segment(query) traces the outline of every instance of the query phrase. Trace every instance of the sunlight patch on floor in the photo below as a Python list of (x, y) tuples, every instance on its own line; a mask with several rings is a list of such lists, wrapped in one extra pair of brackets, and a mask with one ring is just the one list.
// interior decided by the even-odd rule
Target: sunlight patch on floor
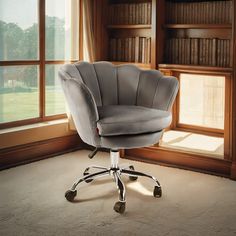
[(147, 189), (139, 182), (130, 182), (132, 183), (128, 183), (127, 186), (128, 188), (138, 192), (142, 194), (143, 195), (148, 196), (152, 196), (153, 194), (153, 192), (148, 190), (149, 189)]
[(224, 139), (220, 137), (215, 137), (187, 132), (171, 130), (170, 131), (166, 131), (163, 136), (161, 143), (160, 141), (160, 146), (176, 149), (183, 150), (200, 153), (210, 154), (214, 155), (219, 158), (223, 158), (224, 146)]

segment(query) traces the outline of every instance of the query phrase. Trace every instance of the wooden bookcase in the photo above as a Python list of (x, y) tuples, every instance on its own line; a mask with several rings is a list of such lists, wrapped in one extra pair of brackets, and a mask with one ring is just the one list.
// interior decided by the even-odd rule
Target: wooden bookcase
[[(103, 16), (102, 20), (103, 26), (98, 32), (102, 34), (104, 38), (98, 37), (101, 47), (99, 60), (109, 60), (116, 64), (127, 63), (133, 63), (144, 68), (153, 68), (161, 70), (165, 75), (173, 75), (177, 77), (182, 73), (189, 73), (205, 75), (221, 75), (225, 76), (225, 126), (223, 131), (206, 129), (199, 127), (181, 126), (178, 123), (178, 96), (173, 108), (173, 118), (172, 129), (185, 130), (224, 137), (224, 159), (220, 160), (196, 154), (192, 154), (181, 152), (175, 152), (158, 147), (128, 150), (125, 151), (126, 155), (149, 159), (164, 164), (197, 169), (208, 172), (212, 172), (231, 177), (236, 179), (236, 109), (234, 104), (236, 104), (236, 40), (236, 32), (235, 13), (236, 5), (235, 0), (170, 0), (101, 0), (104, 4), (101, 11)], [(114, 38), (131, 38), (134, 37), (151, 37), (151, 58), (149, 62), (143, 63), (126, 60), (115, 60), (111, 55), (114, 47), (111, 47), (110, 40)], [(144, 22), (137, 24), (130, 24), (131, 20), (126, 23), (115, 22), (104, 12), (112, 12), (109, 10), (112, 5), (140, 4), (141, 3), (151, 3), (151, 25)], [(121, 18), (125, 18), (117, 13), (115, 17)]]
[[(233, 58), (235, 54), (233, 49), (234, 47), (234, 13), (235, 5), (234, 1), (228, 0), (201, 1), (189, 0), (168, 0), (164, 2), (163, 14), (159, 16), (159, 20), (164, 22), (161, 29), (162, 34), (164, 34), (164, 41), (163, 45), (164, 51), (161, 57), (160, 63), (156, 67), (165, 74), (176, 76), (179, 80), (181, 73), (218, 76), (225, 76), (225, 103), (224, 130), (219, 130), (206, 127), (198, 127), (193, 125), (181, 124), (178, 117), (179, 111), (180, 95), (178, 95), (173, 108), (174, 120), (173, 118), (172, 128), (178, 130), (189, 131), (221, 137), (224, 137), (224, 157), (223, 161), (229, 161), (234, 159), (232, 150), (234, 141), (233, 137), (233, 108), (232, 104), (233, 98), (233, 85), (234, 71)], [(211, 167), (206, 164), (201, 168), (211, 169)], [(221, 171), (219, 167), (214, 167), (217, 173)], [(191, 162), (191, 164), (195, 169), (195, 164)], [(211, 164), (214, 165), (213, 161)]]
[(230, 131), (231, 123), (229, 115), (231, 111), (231, 98), (233, 55), (233, 33), (232, 35), (233, 4), (232, 0), (208, 1), (172, 0), (165, 1), (163, 10), (164, 14), (159, 16), (164, 23), (161, 29), (164, 35), (164, 44), (163, 42), (164, 51), (161, 62), (157, 67), (164, 73), (173, 75), (179, 78), (181, 73), (189, 73), (205, 75), (221, 75), (225, 76), (225, 126), (224, 130), (219, 130), (203, 127), (196, 127), (189, 125), (180, 124), (178, 120), (179, 108), (179, 95), (174, 106), (174, 116), (172, 128), (177, 129), (203, 133), (224, 137), (225, 145), (224, 149), (225, 159), (229, 159), (230, 155)]
[(108, 14), (103, 19), (103, 29), (106, 36), (106, 48), (104, 48), (104, 53), (101, 53), (101, 59), (111, 61), (115, 64), (132, 63), (144, 68), (156, 68), (156, 7), (156, 0), (141, 0), (137, 1), (131, 0), (109, 0), (104, 2), (103, 13), (107, 10)]
[(163, 60), (163, 63), (168, 64), (176, 64), (189, 65), (206, 66), (228, 68), (232, 67), (232, 21), (232, 1), (228, 0), (222, 1), (174, 1), (168, 0), (165, 5), (165, 23), (163, 26), (165, 33), (165, 52)]

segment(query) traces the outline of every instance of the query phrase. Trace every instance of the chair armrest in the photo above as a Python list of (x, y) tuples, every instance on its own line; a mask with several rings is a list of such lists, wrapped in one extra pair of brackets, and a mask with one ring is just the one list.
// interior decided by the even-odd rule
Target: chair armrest
[(153, 99), (153, 108), (154, 108), (162, 110), (170, 111), (174, 102), (175, 99), (178, 92), (179, 87), (179, 83), (177, 79), (175, 77), (171, 76), (162, 76), (159, 80), (157, 84), (155, 95)]
[(68, 75), (60, 71), (59, 76), (69, 109), (73, 118), (76, 128), (79, 133), (81, 138), (84, 142), (89, 143), (95, 146), (97, 146), (98, 141), (99, 137), (97, 133), (97, 122), (99, 117), (95, 100), (91, 92), (87, 86), (83, 82), (78, 79), (69, 77)]
[(139, 80), (137, 92), (136, 103), (138, 106), (142, 106), (161, 110), (170, 111), (178, 91), (179, 85), (178, 81), (175, 77), (171, 76), (163, 76), (163, 75), (160, 71), (156, 70), (142, 70), (139, 76)]

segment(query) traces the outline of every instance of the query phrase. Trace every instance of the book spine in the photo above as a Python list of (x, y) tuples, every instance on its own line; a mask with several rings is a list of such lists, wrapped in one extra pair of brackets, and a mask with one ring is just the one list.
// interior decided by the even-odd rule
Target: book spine
[(214, 24), (216, 23), (216, 19), (215, 21), (216, 17), (216, 6), (215, 2), (211, 2), (211, 13), (212, 11), (211, 23)]
[(135, 24), (139, 24), (139, 4), (135, 4)]
[(205, 65), (209, 65), (209, 39), (207, 39), (209, 38), (205, 39)]
[(125, 44), (124, 49), (124, 61), (127, 62), (129, 61), (129, 38), (125, 38), (124, 41), (124, 46)]
[(135, 62), (138, 63), (139, 61), (139, 37), (135, 37)]
[(109, 60), (113, 61), (112, 50), (113, 52), (112, 47), (112, 39), (110, 39), (109, 42)]
[(165, 42), (164, 58), (164, 60), (165, 63), (170, 63), (169, 57), (170, 53), (170, 39), (167, 39)]
[(200, 38), (199, 41), (199, 65), (202, 65), (203, 63), (203, 39)]
[(182, 64), (182, 55), (183, 57), (182, 52), (183, 54), (182, 47), (182, 40), (181, 38), (177, 38), (176, 40), (175, 38), (175, 44), (174, 42), (175, 47), (174, 48), (175, 51), (174, 56), (175, 54), (174, 63), (177, 64)]
[(194, 64), (194, 38), (191, 38), (190, 41), (190, 64)]
[(217, 42), (216, 38), (213, 38), (212, 41), (212, 66), (216, 66), (217, 64)]
[(212, 45), (213, 39), (209, 39), (208, 42), (208, 65), (211, 66), (212, 66)]
[(142, 4), (140, 3), (137, 5), (139, 6), (138, 13), (138, 24), (142, 24)]
[(188, 65), (192, 64), (190, 62), (190, 39), (188, 39), (190, 38), (186, 39), (186, 64)]
[(224, 50), (223, 49), (224, 53), (222, 54), (224, 54), (223, 59), (223, 67), (227, 67), (227, 40), (223, 40), (223, 44)]
[(121, 38), (121, 61), (125, 61), (125, 39), (123, 38)]
[(121, 61), (121, 40), (119, 37), (117, 40), (117, 61)]
[(113, 38), (111, 39), (110, 40), (110, 54), (109, 52), (110, 56), (110, 60), (112, 61), (115, 61), (116, 57), (115, 59), (115, 39)]
[(149, 64), (151, 60), (151, 38), (148, 38), (147, 41), (147, 62), (145, 63)]
[(130, 62), (132, 61), (132, 38), (128, 38), (128, 57), (127, 61)]
[(227, 40), (227, 46), (226, 59), (227, 57), (226, 62), (226, 67), (230, 67), (230, 40)]
[(138, 58), (138, 62), (141, 63), (142, 61), (142, 37), (139, 37), (139, 47)]
[(151, 3), (147, 3), (147, 24), (151, 24), (151, 19), (152, 13), (151, 15), (152, 11)]
[(135, 62), (135, 37), (133, 37), (132, 40), (132, 62)]
[(128, 24), (133, 24), (133, 15), (132, 8), (132, 4), (127, 4), (128, 6)]
[(144, 3), (144, 24), (148, 24), (148, 20), (147, 11), (147, 3)]

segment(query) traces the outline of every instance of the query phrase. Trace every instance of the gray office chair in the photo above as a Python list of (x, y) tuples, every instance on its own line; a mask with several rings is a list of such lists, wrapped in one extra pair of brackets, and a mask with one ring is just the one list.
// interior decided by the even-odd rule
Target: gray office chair
[[(73, 201), (77, 193), (76, 187), (83, 182), (90, 182), (99, 177), (103, 177), (109, 175), (113, 176), (119, 191), (119, 201), (115, 203), (114, 208), (116, 212), (123, 213), (125, 210), (125, 187), (121, 179), (121, 175), (127, 175), (131, 181), (135, 181), (139, 176), (147, 177), (154, 181), (155, 186), (153, 193), (154, 197), (161, 197), (162, 193), (160, 184), (155, 177), (136, 171), (132, 165), (125, 168), (119, 167), (119, 150), (153, 145), (158, 142), (162, 135), (164, 129), (170, 125), (172, 118), (170, 111), (178, 90), (178, 82), (176, 78), (169, 76), (163, 76), (158, 70), (142, 70), (133, 65), (125, 65), (115, 66), (108, 62), (99, 62), (93, 63), (79, 62), (74, 64), (67, 64), (62, 66), (59, 72), (59, 76), (65, 96), (77, 130), (81, 138), (84, 142), (97, 148), (103, 147), (110, 150), (111, 165), (109, 168), (98, 166), (92, 166), (87, 168), (84, 172), (84, 176), (74, 183), (71, 189), (66, 192), (65, 196), (68, 201)], [(90, 172), (92, 168), (100, 170), (94, 174)], [(92, 156), (97, 152), (95, 151)]]

